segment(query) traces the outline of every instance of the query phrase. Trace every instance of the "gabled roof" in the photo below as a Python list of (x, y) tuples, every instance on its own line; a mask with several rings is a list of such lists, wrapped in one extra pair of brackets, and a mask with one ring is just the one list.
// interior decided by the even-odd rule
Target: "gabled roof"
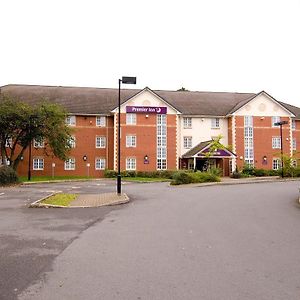
[(290, 111), (295, 115), (295, 119), (300, 120), (300, 108), (289, 104), (283, 103), (285, 102), (278, 101), (281, 105)]
[(231, 109), (227, 114), (228, 115), (230, 115), (236, 112), (245, 105), (250, 102), (255, 98), (260, 95), (264, 94), (268, 96), (272, 101), (276, 103), (285, 110), (292, 114), (294, 113), (286, 107), (280, 102), (273, 97), (271, 95), (264, 91), (259, 92), (261, 93), (256, 94), (251, 97), (240, 102)]
[(204, 149), (212, 143), (212, 140), (208, 140), (210, 141), (205, 141), (201, 142), (194, 147), (189, 150), (184, 154), (183, 153), (182, 158), (190, 158), (197, 154), (198, 153), (202, 150)]
[[(188, 151), (183, 155), (182, 154), (182, 158), (191, 158), (196, 156), (199, 157), (205, 157), (205, 155), (209, 150), (213, 141), (214, 140), (208, 140), (210, 141), (205, 141), (201, 142), (194, 147)], [(221, 155), (234, 157), (236, 156), (234, 153), (227, 149), (223, 147), (222, 148), (220, 147), (221, 148), (217, 150), (224, 153), (213, 156), (215, 155), (210, 156), (211, 158), (218, 157), (224, 157)]]
[[(43, 99), (60, 104), (71, 114), (86, 115), (90, 114), (93, 115), (98, 114), (109, 115), (114, 108), (118, 105), (118, 89), (106, 88), (74, 87), (50, 86), (28, 85), (7, 85), (0, 88), (0, 92), (12, 95), (14, 97), (31, 104), (39, 102)], [(256, 96), (258, 94), (250, 93), (207, 92), (191, 91), (173, 91), (153, 90), (146, 88), (147, 89), (162, 99), (171, 106), (184, 115), (188, 115), (224, 117), (240, 108)], [(122, 104), (139, 93), (144, 90), (136, 89), (121, 89), (121, 102)], [(290, 111), (300, 119), (300, 108), (299, 108), (277, 101), (281, 105)]]
[[(165, 99), (163, 98), (159, 95), (153, 91), (148, 87), (145, 87), (145, 88), (141, 90), (137, 93), (134, 95), (130, 97), (126, 100), (122, 102), (122, 105), (126, 104), (129, 101), (145, 91), (147, 91), (149, 92), (159, 99), (167, 105), (174, 109), (177, 113), (181, 113), (180, 111)], [(118, 107), (117, 106), (111, 111), (115, 111)]]

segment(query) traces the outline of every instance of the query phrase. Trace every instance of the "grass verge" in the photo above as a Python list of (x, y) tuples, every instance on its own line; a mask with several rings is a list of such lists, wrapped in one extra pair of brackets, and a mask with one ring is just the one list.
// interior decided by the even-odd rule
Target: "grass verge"
[(171, 179), (159, 178), (137, 177), (122, 177), (122, 181), (130, 181), (147, 182), (162, 182), (171, 181)]
[(60, 193), (53, 195), (42, 201), (41, 202), (42, 204), (46, 204), (64, 206), (69, 206), (71, 202), (75, 200), (77, 197), (77, 195), (75, 194), (69, 194)]
[(84, 176), (53, 176), (55, 177), (49, 176), (37, 176), (31, 177), (31, 179), (32, 180), (28, 181), (28, 179), (26, 176), (23, 176), (19, 177), (20, 182), (37, 182), (48, 181), (66, 180), (83, 179), (91, 179), (90, 177)]

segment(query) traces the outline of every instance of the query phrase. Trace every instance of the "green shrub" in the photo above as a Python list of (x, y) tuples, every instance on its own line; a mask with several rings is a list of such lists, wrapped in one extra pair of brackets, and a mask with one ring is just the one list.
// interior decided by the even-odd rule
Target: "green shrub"
[(219, 182), (220, 178), (216, 175), (209, 172), (201, 172), (199, 171), (195, 172), (191, 172), (179, 171), (175, 173), (174, 172), (173, 179), (171, 182), (172, 185), (176, 185), (194, 183), (214, 182)]
[(18, 178), (17, 173), (11, 167), (7, 166), (1, 166), (0, 169), (0, 185), (5, 185), (17, 183), (19, 181)]
[(208, 173), (213, 174), (217, 176), (221, 176), (223, 173), (222, 169), (218, 168), (213, 167), (215, 168), (210, 168), (208, 171)]
[(258, 169), (254, 168), (254, 176), (260, 177), (264, 176), (268, 176), (268, 174), (267, 170), (263, 169)]
[(249, 176), (255, 176), (255, 170), (257, 170), (253, 167), (247, 164), (245, 165), (244, 166), (242, 170), (242, 173)]
[(117, 177), (117, 172), (113, 170), (109, 170), (107, 168), (104, 172), (104, 177), (107, 178), (113, 178)]
[(187, 173), (183, 171), (179, 171), (173, 174), (173, 180), (171, 182), (172, 185), (188, 184), (193, 182), (193, 178), (191, 174), (193, 173)]

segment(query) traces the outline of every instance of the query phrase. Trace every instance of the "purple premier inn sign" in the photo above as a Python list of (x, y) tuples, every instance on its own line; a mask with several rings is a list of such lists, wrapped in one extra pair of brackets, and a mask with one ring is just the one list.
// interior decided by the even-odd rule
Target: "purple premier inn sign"
[[(229, 152), (224, 149), (218, 149), (210, 154), (212, 155), (210, 156), (217, 157), (229, 157), (232, 155)], [(210, 150), (206, 149), (204, 150), (197, 155), (200, 156), (205, 156), (205, 152), (206, 153)]]
[(158, 107), (140, 106), (126, 106), (126, 113), (145, 113), (162, 114), (166, 114), (167, 112), (167, 107)]

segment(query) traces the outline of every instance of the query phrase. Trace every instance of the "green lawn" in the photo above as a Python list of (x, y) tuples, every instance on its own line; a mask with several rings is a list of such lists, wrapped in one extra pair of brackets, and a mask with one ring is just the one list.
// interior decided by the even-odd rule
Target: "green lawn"
[(41, 202), (41, 203), (46, 204), (56, 205), (63, 206), (69, 206), (72, 201), (76, 199), (77, 195), (75, 194), (67, 194), (60, 193), (53, 195), (42, 201)]
[(22, 176), (19, 178), (21, 182), (34, 182), (49, 181), (66, 180), (83, 179), (91, 179), (90, 177), (84, 176), (53, 176), (55, 177), (49, 176), (33, 176), (30, 181), (28, 181), (27, 176)]

